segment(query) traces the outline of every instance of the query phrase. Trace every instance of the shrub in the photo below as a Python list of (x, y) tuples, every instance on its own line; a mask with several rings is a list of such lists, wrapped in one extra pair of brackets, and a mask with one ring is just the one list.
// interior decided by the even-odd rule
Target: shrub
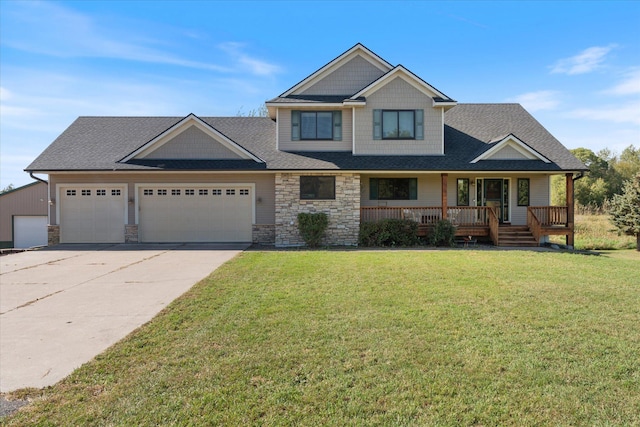
[(445, 220), (439, 220), (436, 224), (432, 233), (430, 234), (429, 239), (430, 243), (436, 246), (454, 246), (455, 242), (455, 237), (456, 227), (452, 225), (451, 221)]
[(367, 247), (384, 247), (407, 246), (413, 246), (419, 243), (417, 235), (417, 230), (418, 226), (416, 222), (404, 219), (386, 219), (376, 222), (370, 222), (360, 223), (359, 245)]
[(308, 247), (314, 248), (319, 246), (321, 241), (328, 226), (328, 218), (327, 214), (321, 212), (319, 213), (299, 213), (297, 218), (298, 220), (298, 227), (302, 237)]

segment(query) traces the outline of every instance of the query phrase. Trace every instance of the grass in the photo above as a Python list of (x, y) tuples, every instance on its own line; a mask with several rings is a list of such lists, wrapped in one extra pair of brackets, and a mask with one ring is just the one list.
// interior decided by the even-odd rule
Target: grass
[(460, 425), (640, 425), (640, 277), (638, 273), (640, 253), (619, 250), (602, 256), (496, 250), (407, 251), (296, 251), (246, 252), (191, 289), (151, 321), (52, 388), (16, 392), (13, 397), (30, 397), (34, 402), (0, 423), (8, 426), (39, 425), (327, 425), (331, 426)]
[[(603, 214), (577, 214), (575, 217), (575, 248), (582, 250), (632, 249), (636, 248), (636, 240), (634, 236), (619, 235), (610, 220), (610, 216)], [(565, 236), (551, 236), (551, 242), (565, 244)]]

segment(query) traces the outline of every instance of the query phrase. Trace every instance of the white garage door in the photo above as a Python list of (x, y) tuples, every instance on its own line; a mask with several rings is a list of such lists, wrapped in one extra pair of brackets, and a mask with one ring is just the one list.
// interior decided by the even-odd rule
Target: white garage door
[(13, 216), (14, 234), (14, 248), (28, 248), (38, 246), (47, 246), (47, 226), (48, 220), (47, 216)]
[(140, 241), (145, 242), (250, 242), (252, 238), (253, 206), (253, 187), (249, 185), (208, 185), (156, 186), (141, 186), (138, 190), (139, 203), (138, 220)]
[(72, 186), (61, 186), (60, 191), (60, 214), (59, 218), (61, 243), (124, 243), (124, 231), (126, 220), (125, 186), (106, 186), (74, 185)]

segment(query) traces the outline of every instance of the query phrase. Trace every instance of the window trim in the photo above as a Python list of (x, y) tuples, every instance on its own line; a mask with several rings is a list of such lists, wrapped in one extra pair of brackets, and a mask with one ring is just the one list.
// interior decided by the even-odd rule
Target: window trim
[[(342, 110), (291, 110), (291, 141), (342, 141)], [(318, 124), (318, 113), (331, 113), (331, 137), (321, 138), (317, 138), (318, 130), (317, 122)], [(303, 137), (302, 132), (302, 115), (311, 113), (315, 114), (316, 124), (316, 138)]]
[[(520, 206), (530, 206), (530, 194), (531, 190), (530, 183), (530, 179), (528, 178), (518, 178), (517, 181), (517, 205)], [(520, 191), (525, 190), (526, 190), (526, 204), (521, 203), (521, 198), (525, 197), (525, 195)], [(522, 188), (521, 187), (521, 182), (522, 184), (526, 183), (526, 189)]]
[[(299, 194), (300, 200), (336, 200), (336, 177), (332, 175), (312, 175), (308, 176), (300, 176)], [(319, 181), (322, 179), (330, 179), (332, 182), (332, 196), (326, 197), (323, 193), (322, 198), (319, 190), (321, 185)], [(314, 189), (314, 193), (303, 193), (303, 182), (308, 180), (315, 180)], [(308, 181), (307, 185), (311, 183)]]

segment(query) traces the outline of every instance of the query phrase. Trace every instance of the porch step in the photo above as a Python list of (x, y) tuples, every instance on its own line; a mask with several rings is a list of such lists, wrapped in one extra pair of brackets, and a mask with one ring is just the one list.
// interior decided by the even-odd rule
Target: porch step
[(527, 226), (501, 226), (499, 229), (499, 246), (510, 247), (536, 247), (538, 244), (533, 235)]

